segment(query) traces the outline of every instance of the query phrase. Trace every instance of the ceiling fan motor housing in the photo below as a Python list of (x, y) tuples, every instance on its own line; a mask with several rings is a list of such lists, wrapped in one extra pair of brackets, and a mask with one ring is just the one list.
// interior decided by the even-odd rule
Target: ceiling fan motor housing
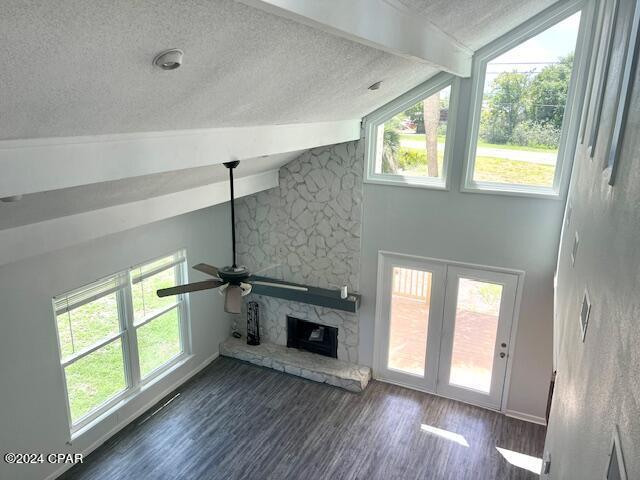
[(220, 279), (224, 281), (234, 285), (238, 285), (242, 282), (246, 280), (250, 275), (249, 270), (245, 267), (231, 267), (227, 266), (220, 269), (218, 273)]

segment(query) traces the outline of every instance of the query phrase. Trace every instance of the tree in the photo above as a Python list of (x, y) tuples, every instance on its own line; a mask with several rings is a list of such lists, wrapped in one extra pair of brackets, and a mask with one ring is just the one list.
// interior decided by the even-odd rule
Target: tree
[(559, 63), (546, 66), (532, 79), (527, 93), (526, 104), (529, 120), (536, 123), (549, 124), (557, 129), (561, 129), (567, 98), (567, 94), (573, 66), (574, 55), (572, 53), (564, 57), (560, 58)]
[(423, 112), (423, 106), (422, 102), (419, 102), (414, 105), (408, 109), (403, 112), (416, 126), (416, 134), (424, 134), (425, 130)]
[(397, 130), (398, 124), (397, 126), (393, 120), (384, 124), (383, 144), (382, 155), (382, 173), (396, 174), (398, 169), (396, 159), (400, 146), (400, 138)]
[(423, 100), (423, 113), (425, 132), (425, 136), (427, 156), (427, 169), (429, 177), (438, 177), (437, 148), (437, 144), (438, 128), (440, 116), (440, 100), (439, 93), (436, 93)]
[(487, 106), (483, 110), (480, 129), (481, 136), (490, 143), (508, 143), (517, 124), (526, 118), (525, 98), (530, 81), (527, 74), (514, 71), (500, 73), (492, 82)]

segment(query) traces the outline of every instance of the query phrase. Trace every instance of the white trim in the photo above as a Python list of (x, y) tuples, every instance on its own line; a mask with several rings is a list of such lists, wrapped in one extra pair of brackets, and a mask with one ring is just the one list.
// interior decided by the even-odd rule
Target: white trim
[(72, 356), (65, 359), (61, 364), (63, 368), (64, 368), (94, 352), (102, 348), (118, 339), (122, 339), (125, 332), (124, 331), (120, 331), (88, 347)]
[[(397, 186), (403, 186), (441, 190), (449, 190), (453, 158), (453, 141), (455, 137), (458, 102), (460, 91), (460, 80), (452, 75), (445, 73), (439, 73), (422, 84), (409, 91), (368, 115), (363, 119), (363, 125), (365, 148), (365, 162), (364, 183)], [(434, 178), (422, 176), (409, 176), (375, 173), (375, 161), (377, 154), (378, 127), (391, 118), (422, 100), (442, 90), (450, 86), (449, 109), (442, 172), (441, 178)]]
[(545, 418), (525, 413), (520, 412), (513, 410), (505, 410), (504, 415), (508, 417), (536, 424), (546, 426), (547, 423)]
[[(134, 202), (54, 219), (4, 230), (0, 230), (0, 265), (13, 262), (36, 255), (64, 248), (101, 237), (225, 202), (230, 198), (228, 181), (222, 181), (217, 183)], [(241, 178), (235, 180), (236, 198), (278, 186), (278, 169)]]
[[(382, 355), (383, 349), (380, 344), (382, 326), (385, 321), (384, 314), (384, 295), (380, 292), (384, 284), (384, 271), (385, 257), (403, 260), (409, 260), (440, 264), (447, 266), (469, 268), (482, 271), (510, 274), (517, 277), (513, 315), (509, 337), (509, 342), (502, 396), (499, 411), (506, 412), (509, 398), (513, 364), (515, 356), (516, 343), (526, 272), (522, 270), (495, 266), (482, 265), (451, 260), (413, 255), (383, 250), (378, 250), (377, 290), (374, 320), (374, 333), (373, 374), (374, 378), (403, 386), (408, 388), (412, 388), (432, 394), (436, 394), (432, 390), (418, 388), (389, 378), (380, 368), (382, 364)], [(491, 406), (475, 405), (494, 410)], [(464, 401), (458, 398), (454, 400)]]
[[(585, 49), (585, 40), (593, 14), (593, 0), (573, 0), (555, 4), (495, 41), (477, 51), (474, 57), (472, 71), (471, 110), (468, 123), (466, 148), (461, 185), (461, 192), (520, 196), (542, 198), (563, 198), (567, 189), (581, 116), (582, 104), (579, 100), (584, 92), (587, 60), (590, 52)], [(576, 44), (574, 63), (567, 98), (553, 184), (552, 188), (546, 187), (504, 184), (489, 182), (477, 182), (473, 180), (476, 152), (479, 135), (480, 119), (487, 63), (493, 59), (553, 26), (578, 11), (582, 11)]]
[[(503, 406), (507, 368), (512, 362), (509, 354), (512, 329), (516, 310), (517, 286), (520, 278), (517, 274), (498, 272), (491, 270), (448, 265), (445, 292), (444, 310), (438, 377), (437, 393), (462, 400), (468, 403), (500, 411)], [(484, 391), (468, 386), (455, 384), (450, 382), (457, 318), (458, 300), (458, 294), (460, 282), (463, 278), (485, 283), (501, 285), (502, 289), (495, 341), (493, 348), (492, 376), (489, 391)], [(508, 350), (504, 351), (499, 343), (506, 343)]]
[(514, 311), (510, 334), (508, 353), (508, 360), (506, 367), (501, 406), (499, 411), (506, 412), (509, 398), (512, 377), (513, 359), (515, 355), (515, 351), (517, 342), (517, 335), (519, 324), (520, 314), (526, 274), (523, 270), (518, 276), (516, 288)]
[[(132, 287), (133, 271), (166, 257), (181, 259), (177, 265), (174, 261), (170, 268), (174, 269), (177, 284), (181, 284), (186, 274), (186, 249), (180, 249), (161, 257), (134, 266), (105, 278), (128, 278), (127, 283), (122, 282), (117, 292), (117, 300), (119, 332), (99, 341), (61, 362), (61, 368), (64, 387), (68, 421), (71, 438), (88, 425), (95, 422), (122, 402), (134, 398), (149, 384), (168, 373), (189, 358), (190, 346), (190, 337), (187, 330), (189, 321), (188, 312), (183, 295), (178, 296), (177, 302), (147, 317), (140, 324), (135, 324)], [(71, 416), (71, 403), (67, 387), (66, 368), (98, 350), (119, 340), (121, 342), (123, 370), (126, 385), (123, 389), (93, 408), (74, 422)], [(157, 367), (145, 377), (141, 376), (137, 336), (138, 329), (174, 309), (178, 315), (180, 352)], [(56, 325), (56, 334), (58, 341), (58, 353), (61, 357), (61, 348), (57, 320), (58, 316), (54, 309), (54, 321)], [(86, 301), (73, 308), (78, 308), (90, 302)], [(91, 288), (97, 282), (93, 282), (85, 288)], [(77, 292), (82, 291), (82, 287), (72, 291)], [(109, 295), (113, 292), (106, 292), (102, 297)]]
[[(131, 283), (135, 285), (155, 275), (163, 272), (180, 264), (184, 262), (184, 258), (180, 258), (175, 260), (168, 264), (162, 265), (152, 270), (140, 275), (131, 278)], [(132, 267), (132, 269), (138, 268), (141, 266), (135, 266), (137, 267)], [(146, 263), (150, 263), (153, 261), (145, 262)]]
[(230, 160), (252, 158), (301, 150), (360, 139), (360, 119), (333, 122), (174, 131), (108, 135), (0, 141), (0, 198), (4, 197), (57, 189), (223, 163)]
[[(188, 372), (179, 379), (166, 386), (162, 391), (155, 395), (138, 408), (135, 412), (125, 419), (118, 422), (116, 426), (87, 447), (76, 453), (82, 453), (85, 457), (105, 442), (110, 438), (143, 414), (159, 401), (170, 393), (178, 388), (205, 368), (218, 358), (220, 352), (216, 352)], [(44, 480), (54, 480), (74, 465), (69, 464), (64, 464), (58, 469), (47, 476)], [(71, 443), (78, 441), (85, 434), (98, 425), (96, 424), (87, 426), (83, 431), (79, 431)], [(176, 370), (188, 362), (193, 357), (187, 357), (184, 363), (174, 366)], [(115, 408), (113, 412), (107, 413), (110, 415), (129, 402), (125, 402)]]
[(239, 0), (240, 2), (273, 14), (313, 27), (330, 34), (335, 35), (393, 54), (430, 65), (438, 69), (464, 77), (470, 76), (472, 51), (432, 23), (401, 8), (397, 8), (382, 0), (331, 0), (311, 1), (289, 0)]
[[(447, 264), (440, 262), (431, 262), (405, 256), (386, 255), (379, 252), (378, 273), (379, 280), (376, 298), (376, 313), (375, 318), (373, 370), (376, 378), (383, 378), (430, 393), (435, 393), (438, 370), (439, 357), (438, 353), (440, 342), (444, 304)], [(391, 312), (391, 293), (393, 281), (393, 271), (395, 267), (406, 268), (431, 273), (431, 294), (429, 300), (428, 331), (425, 340), (427, 344), (424, 371), (423, 375), (416, 374), (388, 367), (387, 361), (389, 350), (389, 320)]]
[(605, 480), (613, 480), (609, 478), (608, 471), (611, 465), (611, 461), (612, 455), (615, 449), (616, 458), (618, 465), (618, 471), (620, 475), (620, 480), (626, 480), (628, 479), (626, 467), (623, 453), (619, 430), (619, 426), (616, 424), (614, 427), (614, 431), (613, 433), (609, 451), (608, 456), (607, 468), (606, 469), (603, 478)]
[(379, 250), (378, 255), (393, 256), (400, 258), (412, 259), (444, 264), (452, 266), (457, 266), (476, 269), (517, 275), (525, 275), (525, 271), (521, 270), (504, 267), (485, 265), (446, 259), (437, 259), (437, 258), (406, 254), (384, 250)]
[[(179, 309), (181, 301), (179, 299), (177, 302), (166, 307), (156, 312), (149, 316), (142, 319), (139, 323), (135, 323), (135, 318), (134, 320), (133, 327), (137, 329), (143, 326), (174, 309)], [(178, 298), (182, 295), (176, 295), (176, 298)], [(181, 284), (178, 281), (177, 284)]]
[(621, 76), (618, 83), (617, 92), (617, 97), (616, 114), (614, 119), (613, 128), (609, 142), (609, 150), (606, 154), (604, 169), (609, 171), (609, 185), (613, 186), (615, 182), (615, 178), (618, 166), (618, 159), (621, 153), (629, 110), (635, 77), (636, 66), (638, 62), (637, 53), (640, 37), (638, 33), (640, 21), (640, 0), (634, 0), (634, 6), (633, 15), (628, 21), (628, 32), (624, 42), (624, 52)]

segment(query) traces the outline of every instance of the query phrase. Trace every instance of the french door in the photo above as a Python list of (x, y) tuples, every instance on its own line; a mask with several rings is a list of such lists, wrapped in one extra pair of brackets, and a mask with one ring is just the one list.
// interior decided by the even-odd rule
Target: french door
[(378, 321), (376, 327), (376, 350), (374, 372), (376, 378), (490, 408), (500, 409), (503, 393), (518, 279), (518, 274), (488, 269), (448, 264), (444, 262), (424, 260), (384, 254), (380, 262)]

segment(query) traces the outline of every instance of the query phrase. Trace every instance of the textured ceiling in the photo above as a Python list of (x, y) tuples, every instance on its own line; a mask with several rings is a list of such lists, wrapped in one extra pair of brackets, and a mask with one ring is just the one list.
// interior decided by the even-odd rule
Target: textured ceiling
[[(25, 195), (20, 201), (13, 203), (0, 203), (0, 230), (19, 226), (140, 200), (193, 188), (222, 181), (228, 181), (228, 171), (222, 164), (125, 179)], [(239, 178), (264, 171), (276, 169), (300, 155), (299, 151), (265, 157), (243, 160), (235, 172), (235, 177)]]
[(499, 37), (556, 2), (556, 0), (412, 0), (384, 0), (388, 3), (410, 14), (419, 16), (432, 23), (471, 49), (476, 50)]
[[(0, 21), (0, 139), (24, 138), (200, 128), (328, 121), (359, 118), (433, 75), (434, 69), (261, 11), (230, 0), (120, 0), (104, 2), (80, 0), (2, 0)], [(185, 50), (184, 65), (176, 71), (164, 71), (152, 66), (153, 57), (161, 50), (175, 47)], [(382, 89), (372, 92), (366, 88), (378, 80), (384, 80)]]
[[(3, 0), (0, 12), (0, 139), (32, 138), (219, 127), (334, 121), (360, 118), (437, 73), (434, 69), (264, 12), (230, 0), (117, 0), (106, 2), (79, 0)], [(208, 184), (227, 178), (223, 166), (212, 166), (26, 195), (18, 204), (0, 204), (0, 229), (8, 228), (138, 200)], [(550, 0), (384, 0), (396, 7), (426, 20), (474, 50), (478, 49), (554, 2)], [(184, 65), (176, 71), (164, 72), (152, 66), (152, 59), (159, 51), (175, 47), (185, 50)], [(278, 167), (296, 156), (295, 152), (243, 162), (238, 173), (242, 175)], [(382, 89), (370, 92), (366, 87), (382, 79)]]

